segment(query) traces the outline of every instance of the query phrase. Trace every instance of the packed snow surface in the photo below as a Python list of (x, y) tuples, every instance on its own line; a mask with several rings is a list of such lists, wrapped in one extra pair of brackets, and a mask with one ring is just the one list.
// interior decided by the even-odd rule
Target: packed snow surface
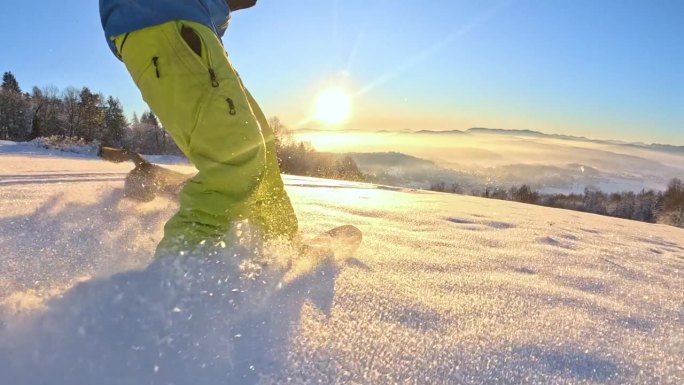
[[(285, 245), (265, 245), (256, 251), (252, 242), (229, 244), (208, 258), (151, 260), (155, 244), (160, 239), (164, 222), (177, 210), (176, 202), (162, 197), (144, 205), (122, 198), (123, 179), (132, 165), (107, 163), (87, 156), (61, 154), (6, 142), (0, 143), (0, 374), (13, 384), (571, 384), (684, 384), (684, 229), (493, 200), (298, 177), (286, 177), (287, 188), (297, 211), (305, 239), (338, 225), (353, 224), (364, 232), (364, 242), (353, 256), (300, 257)], [(190, 166), (172, 166), (190, 172)]]

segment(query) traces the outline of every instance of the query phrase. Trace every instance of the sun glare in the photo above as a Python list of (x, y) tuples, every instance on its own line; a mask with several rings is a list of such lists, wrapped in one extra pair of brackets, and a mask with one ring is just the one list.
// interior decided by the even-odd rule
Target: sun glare
[(315, 106), (315, 119), (323, 123), (331, 125), (337, 125), (347, 121), (351, 112), (351, 102), (349, 94), (340, 88), (332, 88), (322, 92), (317, 98)]

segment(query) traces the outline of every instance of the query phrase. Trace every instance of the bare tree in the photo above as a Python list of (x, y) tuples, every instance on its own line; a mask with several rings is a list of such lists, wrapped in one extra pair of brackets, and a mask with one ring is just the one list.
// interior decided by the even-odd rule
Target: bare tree
[(63, 120), (66, 127), (66, 135), (70, 138), (74, 136), (81, 124), (81, 110), (79, 100), (80, 102), (80, 93), (75, 87), (67, 87), (62, 93)]
[(663, 195), (663, 201), (661, 213), (660, 215), (661, 221), (680, 227), (684, 227), (684, 184), (681, 179), (675, 178), (670, 181), (668, 188)]

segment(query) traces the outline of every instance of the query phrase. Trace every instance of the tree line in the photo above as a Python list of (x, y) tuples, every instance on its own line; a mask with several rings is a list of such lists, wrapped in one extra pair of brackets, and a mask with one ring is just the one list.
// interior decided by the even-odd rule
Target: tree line
[[(181, 155), (181, 152), (151, 111), (145, 111), (139, 118), (135, 113), (130, 120), (126, 118), (122, 104), (117, 98), (93, 91), (87, 87), (80, 88), (68, 87), (61, 91), (56, 87), (33, 87), (31, 92), (24, 92), (12, 72), (4, 72), (0, 89), (0, 140), (29, 141), (39, 138), (50, 138), (49, 143), (96, 143), (108, 146), (121, 147), (144, 154), (172, 154)], [(340, 159), (335, 155), (318, 152), (310, 144), (296, 141), (288, 129), (275, 117), (269, 121), (276, 135), (277, 154), (282, 172), (295, 175), (359, 181), (366, 179), (352, 158), (347, 156)]]
[(13, 72), (4, 72), (0, 89), (0, 140), (29, 141), (39, 138), (53, 138), (52, 142), (58, 141), (73, 142), (97, 142), (107, 146), (125, 147), (144, 152), (160, 154), (169, 153), (180, 153), (151, 112), (145, 112), (139, 119), (135, 114), (130, 121), (126, 118), (122, 104), (117, 98), (94, 91), (87, 87), (68, 87), (62, 90), (52, 86), (40, 88), (34, 86), (30, 92), (23, 91)]
[[(559, 194), (541, 194), (528, 185), (514, 186), (508, 189), (497, 187), (489, 187), (481, 191), (471, 191), (471, 195), (495, 199), (507, 200), (550, 207), (566, 209), (651, 223), (662, 223), (680, 227), (684, 227), (684, 183), (679, 178), (673, 178), (665, 191), (643, 190), (637, 193), (633, 192), (606, 193), (597, 189), (586, 188), (583, 193)], [(447, 184), (443, 182), (431, 184), (430, 190), (451, 193), (463, 194), (465, 190), (457, 184)]]
[(320, 152), (314, 149), (309, 143), (295, 140), (291, 132), (276, 116), (269, 120), (269, 125), (274, 131), (278, 161), (282, 172), (287, 174), (354, 181), (365, 181), (367, 178), (360, 170), (357, 164), (350, 155), (340, 157), (334, 154)]

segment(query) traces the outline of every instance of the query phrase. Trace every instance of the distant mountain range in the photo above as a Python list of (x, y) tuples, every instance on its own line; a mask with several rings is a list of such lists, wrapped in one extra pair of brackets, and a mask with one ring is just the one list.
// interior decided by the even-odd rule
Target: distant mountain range
[(429, 130), (422, 130), (414, 132), (420, 134), (488, 134), (512, 136), (518, 136), (538, 138), (544, 138), (568, 140), (599, 143), (617, 145), (623, 145), (666, 152), (678, 153), (679, 154), (684, 153), (684, 146), (680, 146), (652, 143), (652, 144), (637, 142), (629, 142), (617, 140), (609, 140), (593, 139), (581, 136), (577, 136), (558, 134), (549, 134), (532, 130), (504, 129), (482, 128), (476, 127), (464, 131), (458, 130), (441, 131)]

